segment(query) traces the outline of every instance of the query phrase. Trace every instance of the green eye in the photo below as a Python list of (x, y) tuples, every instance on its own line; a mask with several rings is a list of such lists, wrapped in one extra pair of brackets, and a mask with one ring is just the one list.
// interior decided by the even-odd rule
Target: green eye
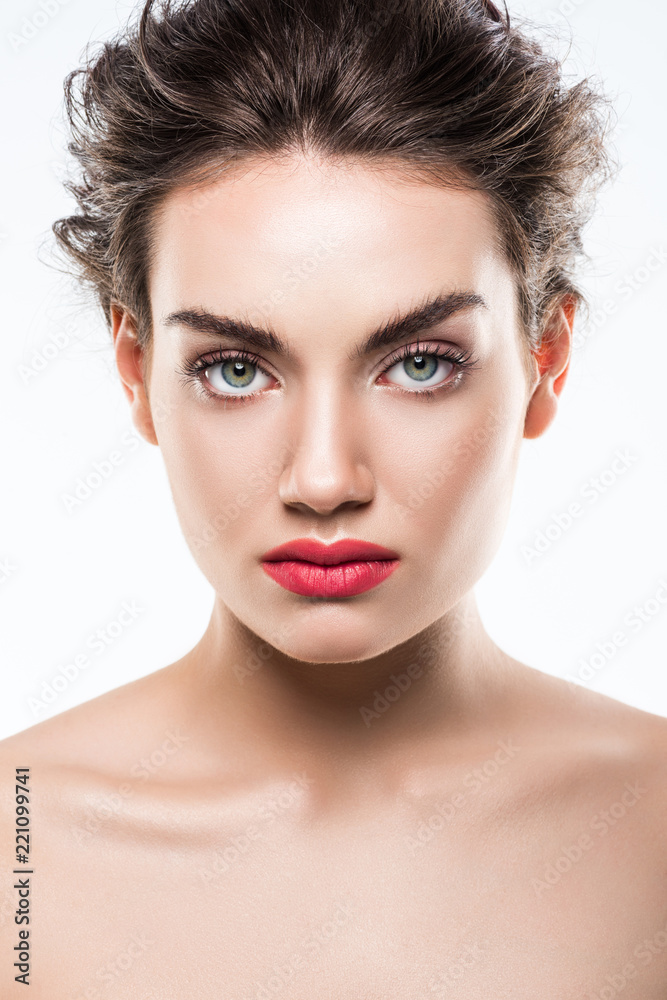
[(227, 384), (234, 388), (245, 388), (251, 383), (256, 374), (256, 370), (255, 366), (247, 362), (235, 361), (227, 361), (221, 367), (221, 374)]
[(406, 373), (409, 377), (421, 381), (429, 380), (435, 373), (438, 367), (438, 359), (432, 355), (416, 355), (407, 359), (403, 362), (403, 366)]
[(418, 386), (429, 388), (436, 386), (446, 381), (454, 370), (455, 366), (452, 361), (437, 354), (424, 352), (420, 353), (407, 354), (406, 356), (386, 370), (386, 376), (389, 381), (408, 389), (414, 389)]
[(271, 379), (258, 365), (246, 358), (236, 355), (205, 367), (205, 377), (215, 391), (222, 396), (235, 396), (248, 395), (265, 388), (271, 383)]

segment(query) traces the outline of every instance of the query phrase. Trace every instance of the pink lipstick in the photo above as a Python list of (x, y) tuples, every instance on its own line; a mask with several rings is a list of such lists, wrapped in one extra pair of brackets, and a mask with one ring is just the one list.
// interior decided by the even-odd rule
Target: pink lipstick
[(398, 555), (391, 550), (368, 542), (354, 539), (343, 539), (328, 545), (311, 538), (302, 538), (281, 545), (264, 554), (261, 565), (268, 575), (287, 590), (303, 596), (325, 598), (337, 598), (355, 596), (378, 585), (396, 569), (400, 561)]

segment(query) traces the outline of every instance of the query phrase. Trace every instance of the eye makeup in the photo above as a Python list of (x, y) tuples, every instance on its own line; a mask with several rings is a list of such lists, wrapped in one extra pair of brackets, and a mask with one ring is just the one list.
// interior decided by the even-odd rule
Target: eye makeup
[[(461, 382), (465, 374), (478, 365), (471, 352), (437, 342), (405, 344), (385, 360), (378, 376), (380, 380), (396, 367), (399, 382), (388, 380), (379, 384), (395, 387), (410, 394), (432, 398), (438, 390), (453, 387)], [(203, 398), (237, 402), (246, 402), (261, 394), (267, 388), (266, 384), (257, 387), (256, 382), (275, 377), (266, 368), (266, 363), (258, 356), (246, 350), (229, 348), (217, 350), (184, 362), (178, 370), (182, 384), (194, 386), (196, 392)], [(215, 386), (211, 374), (216, 368), (226, 384), (224, 389)], [(438, 373), (440, 379), (435, 383), (431, 382)]]

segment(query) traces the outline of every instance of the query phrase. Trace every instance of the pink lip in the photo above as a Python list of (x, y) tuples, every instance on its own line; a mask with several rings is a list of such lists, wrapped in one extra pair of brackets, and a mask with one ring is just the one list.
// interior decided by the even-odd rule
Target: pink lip
[(391, 550), (375, 544), (355, 539), (342, 539), (329, 545), (312, 538), (301, 538), (281, 545), (265, 553), (262, 562), (275, 562), (287, 560), (299, 560), (322, 565), (332, 565), (348, 562), (398, 559), (398, 554)]
[(400, 559), (394, 551), (371, 543), (354, 539), (346, 539), (327, 545), (314, 539), (302, 538), (274, 548), (262, 556), (262, 566), (266, 573), (287, 590), (305, 596), (330, 598), (354, 596), (378, 585), (398, 566)]

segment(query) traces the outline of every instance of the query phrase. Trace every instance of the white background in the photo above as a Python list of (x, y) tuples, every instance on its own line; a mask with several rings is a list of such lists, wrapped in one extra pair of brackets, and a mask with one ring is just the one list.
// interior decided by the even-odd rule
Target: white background
[[(111, 37), (137, 6), (128, 0), (4, 0), (0, 17), (4, 106), (0, 224), (3, 324), (0, 373), (2, 481), (0, 535), (0, 738), (174, 661), (194, 645), (207, 625), (214, 594), (190, 555), (177, 522), (159, 450), (136, 436), (114, 366), (110, 337), (95, 307), (83, 307), (69, 280), (47, 266), (52, 222), (75, 208), (60, 184), (66, 158), (61, 106), (63, 78), (83, 60), (85, 47)], [(667, 631), (665, 396), (667, 353), (663, 298), (667, 268), (663, 44), (667, 33), (667, 7), (651, 5), (650, 30), (628, 24), (639, 10), (617, 0), (541, 1), (509, 8), (556, 27), (563, 47), (574, 37), (569, 62), (572, 72), (597, 75), (616, 102), (620, 120), (615, 142), (623, 169), (613, 188), (606, 192), (587, 242), (595, 263), (586, 280), (594, 312), (580, 339), (557, 421), (542, 439), (525, 443), (512, 515), (501, 551), (477, 589), (482, 614), (492, 636), (512, 655), (547, 672), (570, 678), (633, 705), (666, 717), (665, 642)], [(120, 451), (124, 461), (80, 507), (68, 512), (62, 499), (112, 451)], [(99, 654), (90, 649), (89, 636), (114, 624), (124, 602), (135, 606), (135, 619)], [(31, 707), (78, 654), (87, 652), (91, 665), (60, 686), (47, 709)], [(633, 457), (622, 476), (609, 472), (618, 449)], [(563, 531), (555, 523), (577, 501), (582, 515)], [(620, 649), (609, 643), (620, 630), (627, 639)], [(541, 553), (532, 555), (539, 533), (544, 533)], [(630, 619), (638, 605), (648, 620)]]

